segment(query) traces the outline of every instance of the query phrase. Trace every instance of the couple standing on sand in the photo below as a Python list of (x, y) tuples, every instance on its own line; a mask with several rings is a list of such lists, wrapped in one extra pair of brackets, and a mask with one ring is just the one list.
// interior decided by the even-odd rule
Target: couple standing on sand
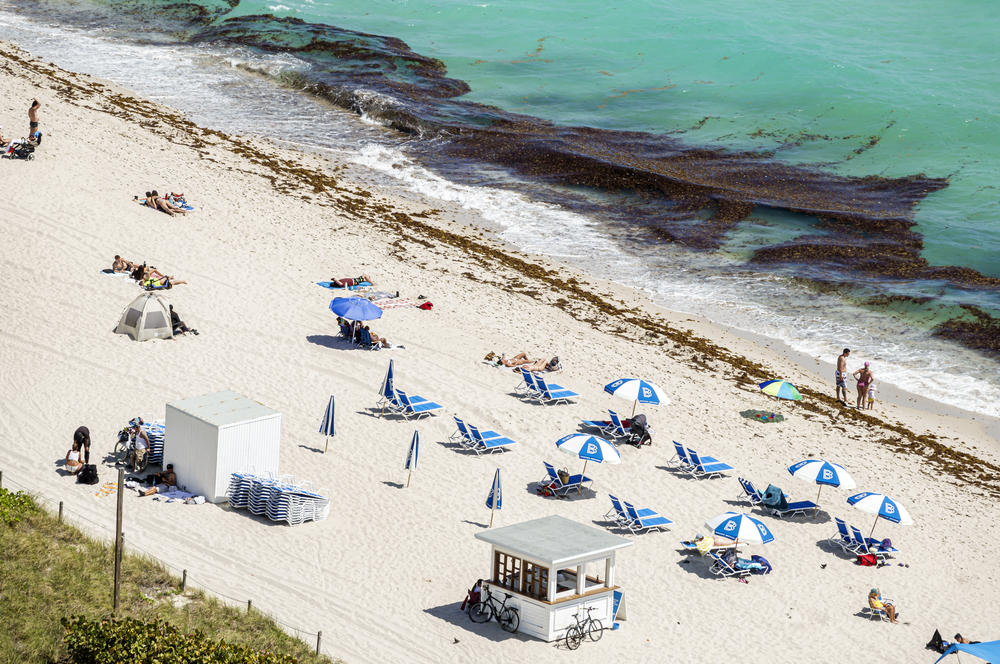
[[(852, 374), (857, 382), (857, 391), (856, 408), (863, 408), (867, 397), (867, 409), (873, 409), (875, 393), (874, 378), (869, 362), (865, 362), (863, 368), (856, 371)], [(843, 405), (847, 405), (847, 393), (846, 380), (848, 375), (847, 364), (847, 359), (852, 352), (846, 347), (837, 359), (835, 376), (836, 384), (836, 395)]]

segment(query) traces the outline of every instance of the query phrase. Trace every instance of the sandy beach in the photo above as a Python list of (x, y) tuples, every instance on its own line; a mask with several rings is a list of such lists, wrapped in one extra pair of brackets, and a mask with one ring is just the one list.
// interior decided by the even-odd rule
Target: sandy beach
[[(77, 426), (88, 425), (100, 460), (130, 417), (163, 418), (165, 402), (230, 388), (283, 413), (281, 471), (324, 488), (332, 502), (330, 519), (295, 527), (275, 526), (220, 505), (183, 506), (125, 495), (125, 540), (235, 598), (248, 598), (286, 623), (324, 632), (325, 651), (348, 662), (515, 662), (567, 657), (556, 645), (502, 632), (495, 623), (474, 626), (458, 608), (470, 584), (489, 573), (489, 548), (472, 537), (490, 520), (484, 501), (496, 467), (502, 470), (505, 495), (499, 526), (555, 513), (604, 528), (609, 491), (673, 519), (673, 532), (641, 535), (618, 558), (618, 582), (625, 590), (629, 617), (622, 627), (572, 655), (583, 662), (709, 661), (736, 656), (743, 662), (844, 661), (862, 652), (889, 661), (934, 661), (924, 646), (935, 629), (985, 640), (996, 638), (993, 606), (1000, 592), (994, 549), (1000, 530), (993, 516), (1000, 491), (1000, 451), (990, 419), (901, 397), (880, 402), (872, 415), (838, 407), (826, 358), (802, 358), (688, 315), (659, 309), (641, 294), (538, 257), (517, 255), (456, 208), (368, 185), (362, 170), (199, 126), (114, 84), (60, 70), (0, 41), (0, 121), (6, 137), (26, 130), (25, 108), (37, 96), (44, 139), (32, 162), (3, 160), (2, 225), (0, 465), (4, 477), (88, 517), (87, 529), (104, 538), (113, 531), (115, 501), (56, 473)], [(817, 518), (762, 518), (776, 542), (750, 548), (770, 560), (775, 572), (744, 584), (709, 576), (707, 561), (678, 553), (679, 541), (704, 531), (705, 519), (740, 506), (736, 476), (780, 486), (796, 500), (815, 500), (816, 488), (789, 476), (785, 467), (809, 456), (833, 460), (851, 470), (860, 490), (884, 491), (909, 507), (915, 526), (879, 523), (874, 532), (902, 550), (890, 567), (862, 568), (827, 544), (838, 516), (868, 532), (872, 518), (846, 505), (848, 492), (825, 488)], [(631, 406), (602, 392), (611, 379), (638, 375), (660, 384), (673, 400), (669, 406), (642, 408), (654, 430), (651, 448), (622, 448), (623, 464), (588, 467), (595, 491), (566, 501), (535, 494), (544, 460), (577, 473), (580, 462), (555, 450), (554, 441), (611, 408), (628, 414)], [(189, 282), (163, 294), (199, 336), (139, 343), (112, 332), (123, 310), (141, 289), (126, 277), (104, 274), (116, 253)], [(321, 280), (370, 274), (380, 289), (433, 302), (431, 310), (389, 309), (371, 328), (402, 348), (369, 352), (342, 343)], [(516, 374), (481, 362), (489, 351), (562, 358), (558, 382), (581, 395), (572, 405), (541, 406), (515, 397)], [(377, 389), (392, 358), (399, 386), (445, 405), (442, 415), (416, 423), (376, 416)], [(511, 452), (476, 458), (449, 445), (453, 414), (519, 441)], [(667, 470), (674, 439), (734, 466), (731, 478), (699, 481)], [(154, 188), (184, 193), (197, 212), (171, 218), (134, 203), (132, 197)], [(859, 616), (873, 585), (899, 603), (900, 625), (882, 623)], [(781, 376), (797, 384), (806, 398), (801, 404), (780, 403), (758, 392), (756, 382)], [(330, 393), (338, 399), (338, 432), (326, 454), (317, 427)], [(403, 462), (414, 428), (423, 437), (420, 467), (406, 490)], [(739, 416), (747, 408), (781, 412), (785, 422), (765, 425)], [(849, 368), (859, 368), (866, 351), (856, 349)], [(101, 482), (113, 480), (113, 468), (101, 465)]]

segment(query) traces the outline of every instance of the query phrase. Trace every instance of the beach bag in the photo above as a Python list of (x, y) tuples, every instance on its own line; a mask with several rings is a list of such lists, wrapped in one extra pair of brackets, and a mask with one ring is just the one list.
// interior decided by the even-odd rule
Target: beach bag
[(753, 572), (761, 574), (766, 574), (770, 573), (773, 569), (768, 560), (759, 555), (752, 555), (751, 558), (752, 562), (760, 566)]
[(428, 301), (419, 305), (418, 308), (422, 309), (423, 310), (431, 310), (434, 306), (432, 302)]
[(873, 554), (862, 554), (857, 556), (858, 563), (862, 566), (878, 566), (878, 561), (877, 557)]
[(566, 469), (560, 469), (557, 473), (558, 478), (563, 485), (568, 484), (570, 479), (570, 475)]
[(96, 464), (85, 464), (77, 475), (77, 483), (93, 485), (99, 482)]
[(948, 648), (938, 630), (936, 629), (931, 639), (928, 643), (926, 647), (943, 654)]

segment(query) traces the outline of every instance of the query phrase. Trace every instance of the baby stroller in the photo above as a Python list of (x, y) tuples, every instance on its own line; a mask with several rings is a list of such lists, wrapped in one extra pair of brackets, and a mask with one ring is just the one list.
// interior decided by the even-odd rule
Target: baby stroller
[(637, 414), (631, 419), (627, 442), (640, 448), (644, 445), (651, 445), (651, 428), (648, 426), (645, 414)]
[(31, 160), (34, 158), (33, 153), (35, 149), (35, 146), (28, 143), (15, 143), (9, 147), (4, 155), (6, 158), (13, 159), (18, 159)]

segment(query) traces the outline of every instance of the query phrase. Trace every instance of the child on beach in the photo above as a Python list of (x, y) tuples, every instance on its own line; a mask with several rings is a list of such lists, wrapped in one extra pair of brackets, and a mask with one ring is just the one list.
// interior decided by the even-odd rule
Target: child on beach
[(874, 406), (876, 389), (873, 382), (868, 388), (867, 397), (867, 410), (873, 410)]

